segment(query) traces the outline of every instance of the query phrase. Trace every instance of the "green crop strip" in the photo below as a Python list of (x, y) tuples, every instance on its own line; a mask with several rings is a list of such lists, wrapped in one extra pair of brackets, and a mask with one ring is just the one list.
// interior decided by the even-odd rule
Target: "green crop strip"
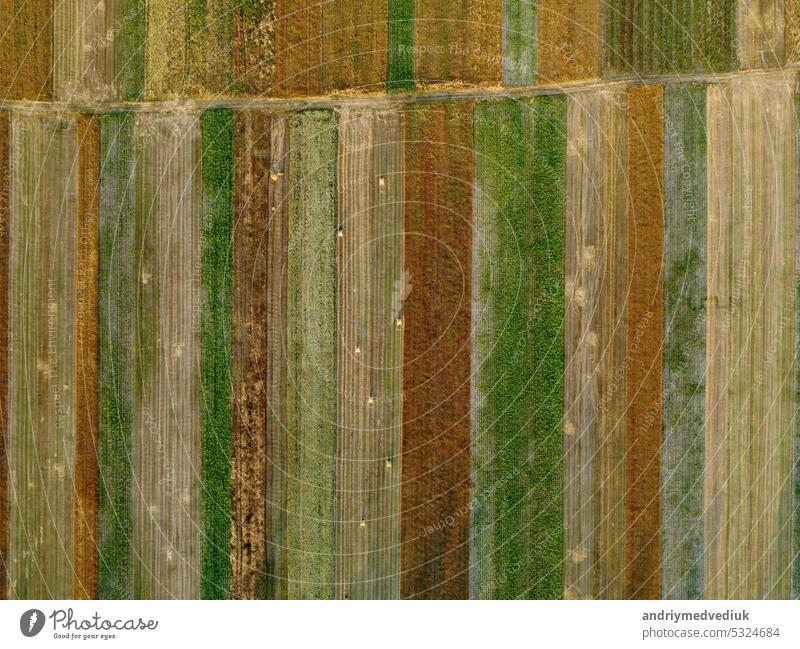
[(415, 0), (389, 0), (388, 33), (388, 91), (401, 92), (413, 91), (414, 86), (414, 56), (413, 52), (414, 34)]
[(663, 598), (694, 599), (703, 597), (703, 498), (705, 385), (706, 225), (706, 86), (699, 84), (667, 86), (665, 90), (665, 160), (664, 339), (664, 429), (662, 466), (663, 506), (661, 587)]
[(201, 277), (203, 300), (201, 323), (202, 449), (202, 527), (204, 531), (201, 560), (202, 586), (201, 594), (204, 599), (224, 599), (228, 597), (231, 571), (229, 545), (231, 522), (231, 457), (232, 423), (230, 386), (231, 358), (232, 270), (231, 248), (233, 192), (232, 183), (233, 155), (233, 113), (228, 110), (208, 110), (201, 115), (203, 209), (202, 232)]
[(186, 26), (187, 76), (200, 85), (207, 85), (216, 92), (223, 92), (232, 86), (232, 57), (233, 19), (235, 8), (231, 7), (231, 0), (186, 0)]
[(537, 41), (536, 37), (537, 29), (537, 4), (532, 0), (504, 0), (503, 7), (503, 80), (505, 85), (522, 86), (534, 84), (536, 79)]
[(145, 48), (147, 27), (146, 22), (146, 0), (121, 0), (121, 17), (119, 29), (121, 43), (120, 47), (122, 63), (121, 75), (122, 79), (122, 97), (128, 101), (140, 101), (144, 99), (145, 77)]
[(133, 170), (132, 115), (125, 112), (102, 116), (101, 121), (101, 163), (99, 255), (99, 365), (100, 369), (99, 420), (98, 552), (99, 556), (98, 599), (131, 599), (133, 595), (131, 567), (132, 508), (133, 364), (133, 321), (135, 294), (134, 257)]
[(478, 300), (491, 322), (488, 339), (484, 340), (479, 370), (480, 411), (477, 436), (490, 436), (493, 468), (478, 467), (479, 483), (474, 499), (493, 502), (494, 583), (481, 589), (486, 596), (497, 598), (560, 598), (563, 536), (562, 509), (562, 468), (563, 358), (566, 117), (566, 103), (564, 97), (546, 97), (529, 102), (508, 100), (478, 104), (475, 121), (476, 161), (482, 213), (490, 222), (483, 227), (492, 239), (478, 278)]

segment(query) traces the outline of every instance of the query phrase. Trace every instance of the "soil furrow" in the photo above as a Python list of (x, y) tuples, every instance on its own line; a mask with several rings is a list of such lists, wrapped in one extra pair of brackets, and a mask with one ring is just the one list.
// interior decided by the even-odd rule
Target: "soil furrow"
[(401, 594), (402, 598), (465, 599), (469, 594), (469, 524), (470, 360), (472, 217), (472, 101), (416, 107), (406, 111), (405, 200), (405, 263), (411, 288), (404, 304), (403, 449), (401, 499)]

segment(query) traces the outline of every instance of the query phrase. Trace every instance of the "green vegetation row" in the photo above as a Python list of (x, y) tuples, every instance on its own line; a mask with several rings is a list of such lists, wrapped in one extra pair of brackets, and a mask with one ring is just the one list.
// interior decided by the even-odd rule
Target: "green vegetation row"
[(559, 598), (561, 594), (561, 570), (563, 541), (562, 488), (563, 351), (566, 155), (566, 100), (562, 97), (547, 97), (529, 101), (504, 100), (477, 104), (475, 120), (476, 177), (479, 194), (477, 230), (484, 236), (477, 247), (476, 308), (488, 323), (475, 341), (478, 388), (478, 418), (472, 442), (485, 451), (475, 456), (477, 481), (473, 501), (481, 514), (473, 520), (473, 538), (484, 538), (487, 556), (474, 556), (475, 561), (493, 562), (493, 570), (484, 571), (487, 582), (476, 585), (475, 596), (497, 598)]

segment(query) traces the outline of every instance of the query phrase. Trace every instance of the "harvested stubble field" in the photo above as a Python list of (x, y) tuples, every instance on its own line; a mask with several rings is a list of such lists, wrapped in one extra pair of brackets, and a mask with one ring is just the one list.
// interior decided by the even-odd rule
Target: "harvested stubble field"
[(0, 596), (12, 598), (174, 598), (241, 599), (790, 598), (800, 593), (797, 256), (799, 2), (591, 0), (377, 0), (373, 2), (261, 0), (11, 0), (0, 5), (0, 561)]

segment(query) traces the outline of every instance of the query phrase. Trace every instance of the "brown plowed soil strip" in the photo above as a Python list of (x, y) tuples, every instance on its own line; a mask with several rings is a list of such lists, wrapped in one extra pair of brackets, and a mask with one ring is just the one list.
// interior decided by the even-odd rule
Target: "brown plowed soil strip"
[(472, 102), (433, 104), (406, 111), (405, 227), (405, 266), (409, 275), (410, 291), (404, 303), (404, 384), (401, 507), (401, 596), (405, 598), (457, 599), (468, 598), (469, 550), (468, 546), (469, 520), (470, 362), (472, 195)]
[(323, 4), (320, 0), (277, 0), (275, 30), (275, 95), (315, 95), (321, 93), (321, 77), (322, 45), (321, 32)]
[(601, 47), (601, 0), (540, 0), (537, 11), (538, 29), (538, 83), (547, 84), (596, 78), (600, 77)]
[(266, 563), (265, 508), (264, 503), (266, 472), (266, 398), (267, 371), (266, 344), (267, 310), (267, 264), (265, 239), (269, 214), (268, 198), (270, 154), (270, 117), (262, 111), (242, 111), (235, 116), (235, 209), (234, 242), (232, 390), (233, 436), (232, 478), (233, 490), (233, 518), (231, 548), (232, 577), (231, 582), (231, 597), (238, 599), (264, 598), (265, 593)]
[(0, 112), (0, 260), (4, 261), (0, 269), (0, 599), (6, 599), (8, 590), (8, 461), (6, 450), (8, 425), (7, 410), (8, 376), (8, 266), (7, 262), (9, 253), (9, 195), (10, 173), (9, 165), (10, 121), (10, 112)]
[(75, 508), (73, 513), (75, 578), (73, 584), (73, 597), (77, 599), (94, 599), (97, 594), (97, 504), (98, 470), (97, 449), (99, 352), (98, 347), (98, 295), (99, 251), (98, 232), (99, 210), (99, 121), (90, 117), (80, 117), (78, 124), (77, 135), (79, 148), (77, 250), (76, 324), (77, 346), (75, 389), (76, 409)]
[(51, 96), (52, 84), (52, 0), (1, 0), (0, 5), (0, 76), (0, 99), (19, 99), (46, 100)]
[(663, 167), (663, 89), (660, 85), (631, 89), (628, 94), (628, 172), (630, 197), (628, 227), (628, 267), (629, 289), (627, 305), (626, 395), (625, 514), (625, 596), (636, 599), (659, 599), (660, 513), (660, 471), (662, 410), (661, 393), (663, 300), (663, 278), (662, 267), (664, 222), (662, 189)]

